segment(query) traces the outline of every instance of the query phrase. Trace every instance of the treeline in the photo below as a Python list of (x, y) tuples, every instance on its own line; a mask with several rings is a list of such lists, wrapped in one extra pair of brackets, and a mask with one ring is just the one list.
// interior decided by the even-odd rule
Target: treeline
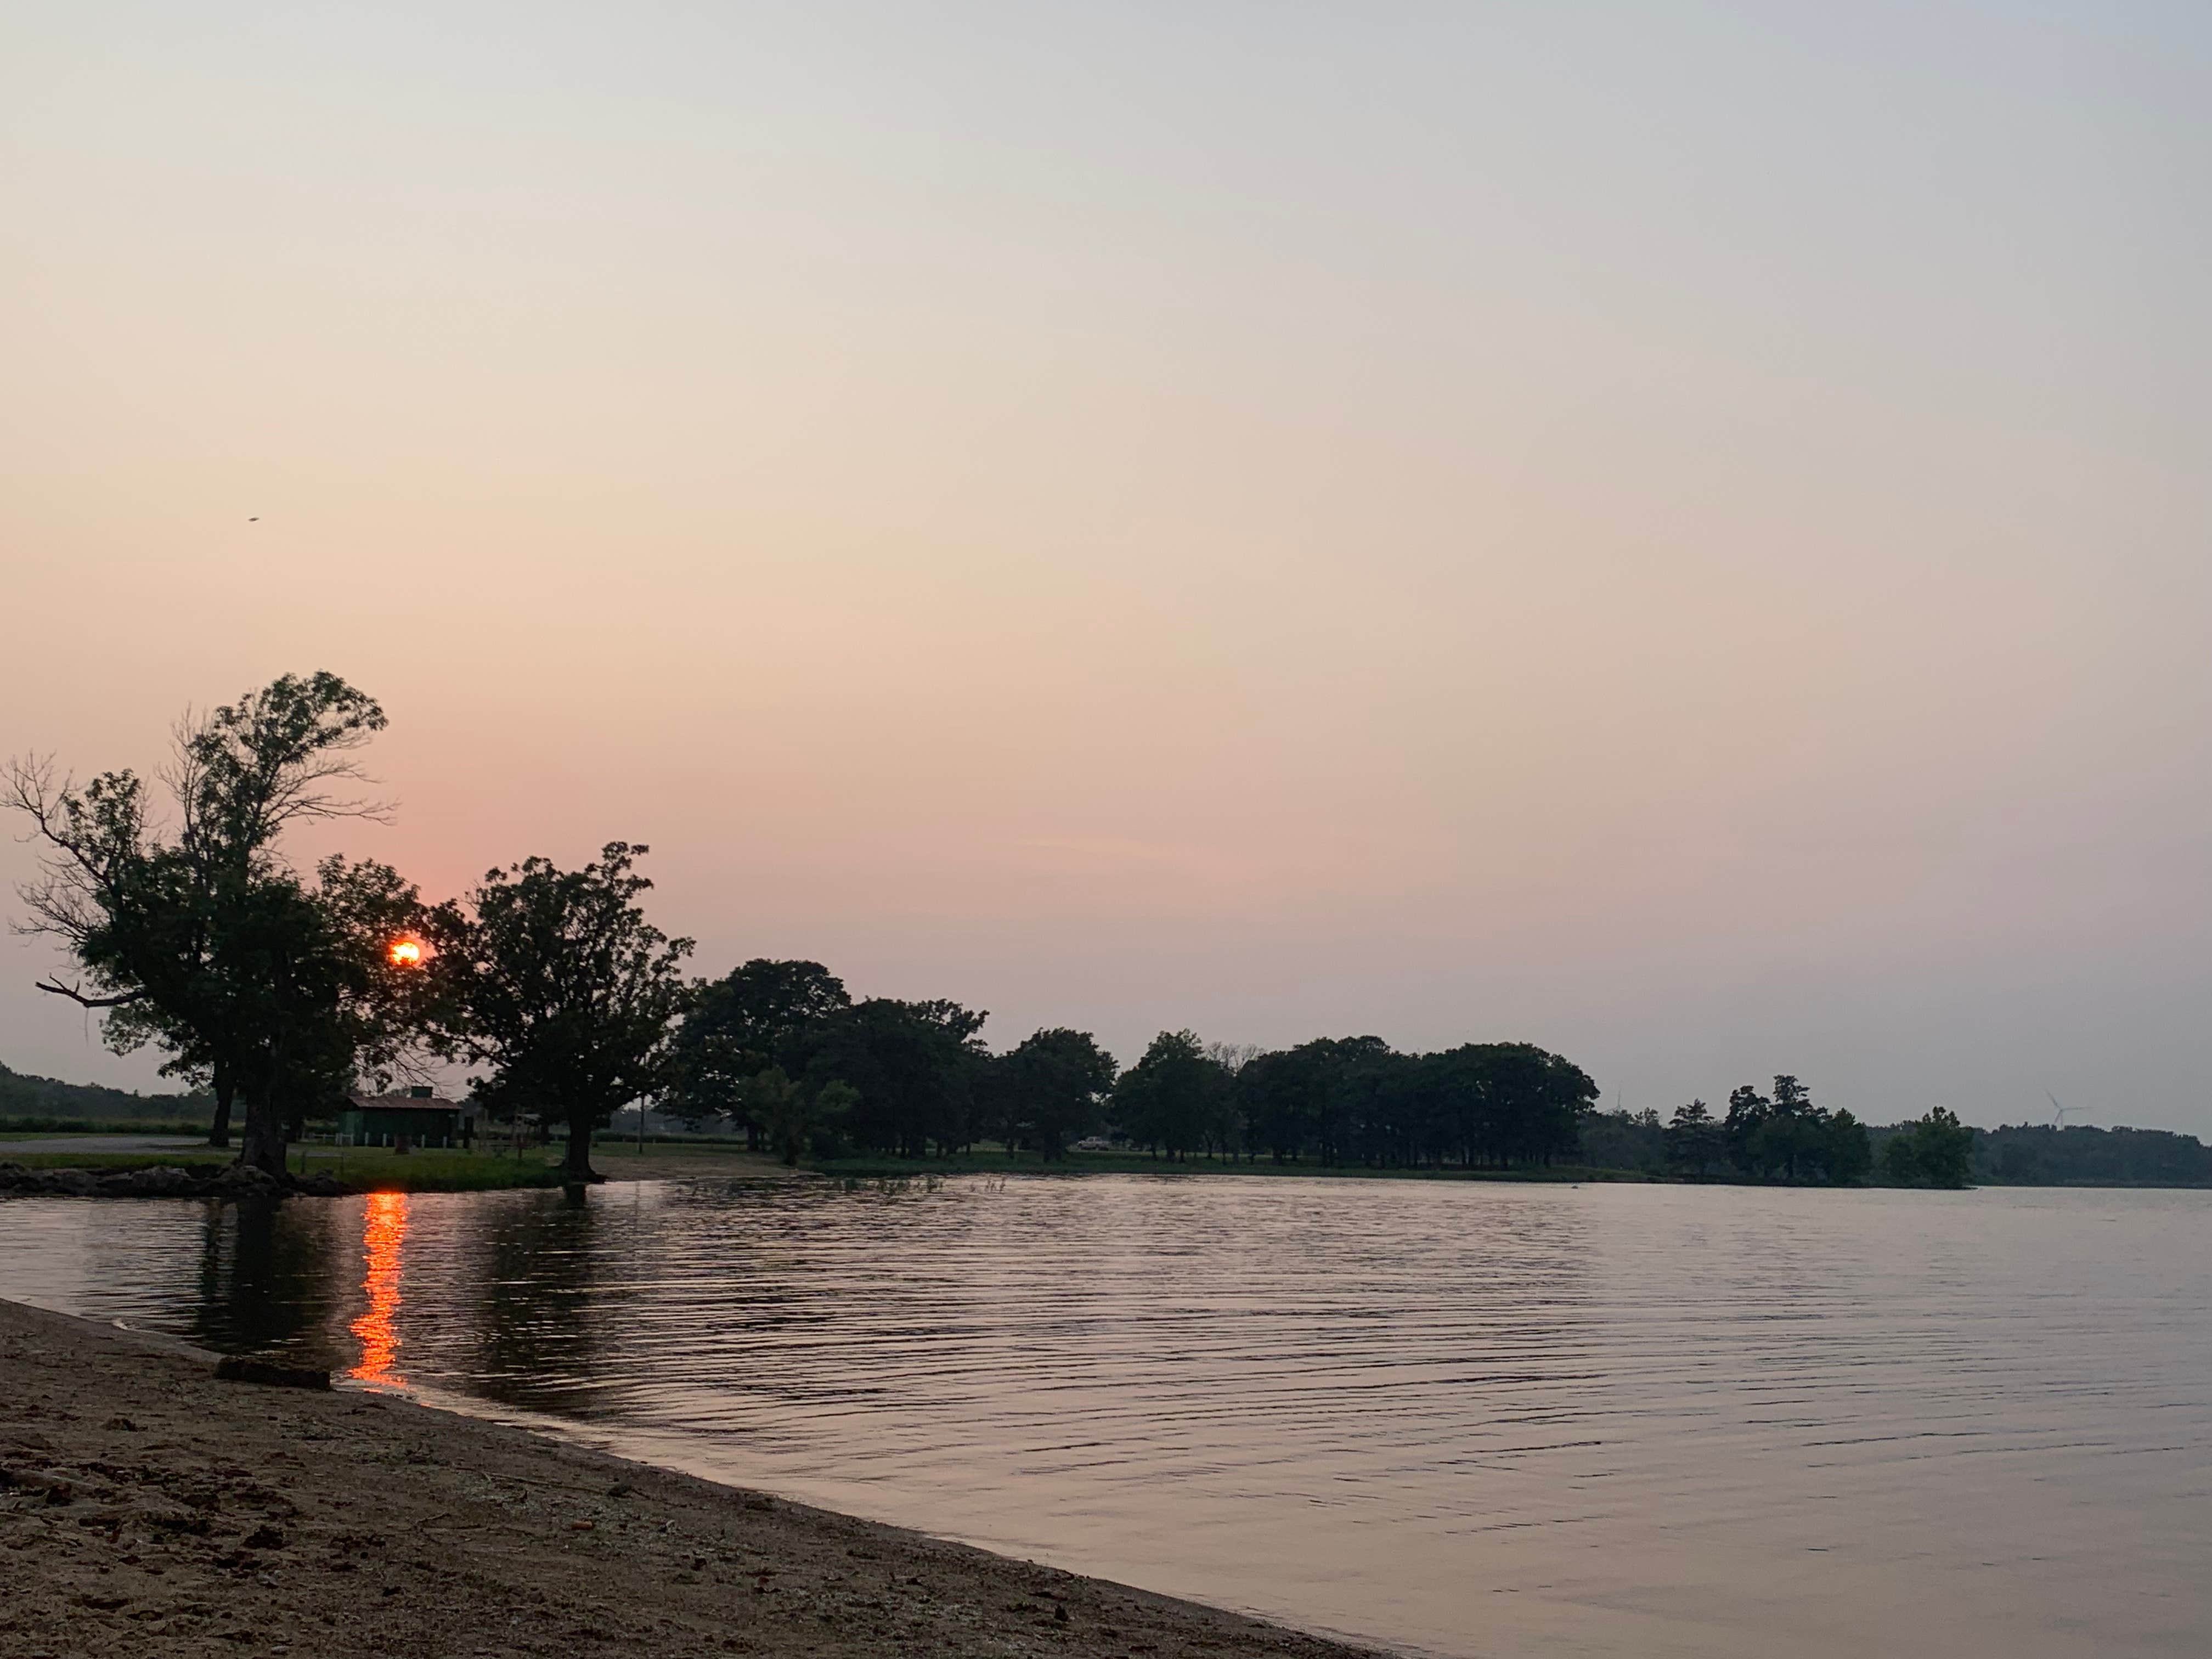
[(41, 1121), (207, 1121), (210, 1102), (205, 1096), (176, 1093), (148, 1096), (102, 1085), (74, 1084), (40, 1076), (20, 1073), (0, 1063), (0, 1120), (34, 1119)]
[(1583, 1121), (1583, 1159), (1594, 1166), (1700, 1178), (1844, 1185), (1879, 1180), (1893, 1185), (1963, 1188), (1975, 1176), (1978, 1134), (1941, 1106), (1912, 1122), (1883, 1127), (1863, 1126), (1847, 1109), (1831, 1111), (1816, 1104), (1799, 1079), (1786, 1074), (1775, 1077), (1770, 1094), (1747, 1085), (1732, 1091), (1725, 1112), (1717, 1116), (1703, 1100), (1692, 1100), (1663, 1121), (1656, 1110), (1595, 1112)]
[(1162, 1032), (1126, 1070), (1088, 1032), (1048, 1028), (995, 1054), (978, 1036), (986, 1016), (947, 1000), (852, 1000), (842, 981), (819, 963), (762, 960), (698, 988), (673, 1036), (665, 1109), (695, 1127), (724, 1121), (792, 1159), (859, 1151), (910, 1157), (957, 1153), (987, 1141), (1057, 1159), (1070, 1142), (1101, 1132), (1166, 1159), (1263, 1158), (1330, 1166), (1502, 1168), (1572, 1158), (1595, 1085), (1572, 1063), (1527, 1043), (1469, 1044), (1438, 1054), (1403, 1054), (1374, 1036), (1318, 1040), (1272, 1053), (1202, 1042), (1190, 1031)]
[(1875, 1167), (1875, 1152), (1868, 1129), (1847, 1109), (1832, 1110), (1814, 1102), (1808, 1089), (1794, 1074), (1776, 1075), (1769, 1093), (1747, 1084), (1732, 1090), (1725, 1110), (1717, 1115), (1703, 1099), (1693, 1099), (1663, 1121), (1656, 1111), (1594, 1113), (1583, 1125), (1582, 1143), (1586, 1161), (1599, 1166), (1690, 1176), (1810, 1184), (1855, 1185), (1865, 1181)]
[(2021, 1125), (1974, 1132), (1973, 1168), (1977, 1179), (2014, 1185), (2212, 1186), (2212, 1151), (2194, 1136), (2166, 1131), (2081, 1126)]
[(40, 875), (20, 890), (30, 926), (65, 949), (82, 976), (40, 988), (104, 1015), (110, 1047), (161, 1050), (165, 1073), (210, 1089), (215, 1142), (227, 1139), (234, 1101), (245, 1108), (240, 1159), (281, 1176), (287, 1141), (304, 1121), (337, 1108), (349, 1088), (423, 1077), (431, 1063), (469, 1064), (475, 1096), (495, 1118), (528, 1115), (567, 1127), (566, 1172), (574, 1183), (591, 1180), (591, 1139), (620, 1107), (653, 1101), (694, 1119), (725, 1116), (788, 1157), (851, 1148), (915, 1157), (994, 1139), (1055, 1158), (1070, 1141), (1103, 1127), (1162, 1157), (1312, 1158), (1325, 1164), (1509, 1165), (1571, 1157), (1595, 1085), (1571, 1063), (1525, 1044), (1474, 1044), (1437, 1054), (1401, 1055), (1375, 1038), (1320, 1041), (1269, 1054), (1201, 1045), (1189, 1032), (1164, 1032), (1125, 1071), (1086, 1032), (1047, 1029), (994, 1055), (979, 1040), (984, 1014), (947, 1000), (855, 1000), (819, 963), (757, 962), (704, 984), (683, 971), (693, 942), (665, 935), (645, 918), (641, 848), (615, 841), (579, 868), (529, 857), (434, 905), (391, 866), (334, 856), (303, 871), (285, 857), (286, 835), (301, 823), (380, 814), (353, 755), (387, 723), (376, 702), (335, 675), (290, 676), (181, 722), (160, 781), (168, 802), (131, 771), (100, 773), (82, 786), (34, 756), (0, 771), (0, 788), (40, 850)]
[[(724, 1119), (789, 1158), (855, 1151), (915, 1157), (994, 1142), (1050, 1158), (1100, 1130), (1165, 1159), (1263, 1158), (1342, 1168), (1505, 1168), (1572, 1160), (1760, 1181), (1963, 1184), (1976, 1163), (1976, 1134), (1944, 1111), (1874, 1137), (1848, 1113), (1820, 1107), (1794, 1076), (1734, 1090), (1721, 1114), (1694, 1100), (1670, 1118), (1595, 1113), (1595, 1085), (1570, 1060), (1523, 1042), (1471, 1043), (1432, 1054), (1401, 1054), (1375, 1036), (1321, 1039), (1269, 1053), (1200, 1042), (1190, 1031), (1163, 1032), (1125, 1069), (1086, 1032), (1053, 1027), (995, 1054), (979, 1037), (985, 1014), (948, 1000), (856, 1000), (818, 963), (756, 961), (709, 982), (684, 973), (693, 942), (664, 934), (645, 918), (640, 848), (616, 842), (577, 869), (526, 857), (434, 905), (389, 866), (336, 856), (296, 869), (282, 845), (295, 825), (381, 812), (351, 791), (363, 778), (352, 754), (386, 724), (379, 704), (333, 674), (289, 677), (181, 722), (161, 781), (167, 802), (131, 771), (100, 773), (82, 786), (36, 757), (0, 767), (0, 803), (27, 823), (40, 872), (19, 890), (29, 927), (66, 951), (77, 975), (40, 988), (103, 1015), (111, 1048), (161, 1050), (164, 1073), (210, 1095), (213, 1142), (226, 1143), (234, 1101), (245, 1108), (240, 1159), (281, 1176), (287, 1139), (357, 1087), (428, 1079), (432, 1065), (464, 1063), (487, 1111), (566, 1126), (568, 1176), (589, 1181), (591, 1138), (621, 1107), (653, 1102), (696, 1123)], [(1983, 1147), (1998, 1180), (2199, 1181), (2212, 1175), (2195, 1140), (2146, 1132), (2002, 1130)], [(0, 1111), (45, 1116), (143, 1115), (155, 1101), (52, 1084), (0, 1072)]]

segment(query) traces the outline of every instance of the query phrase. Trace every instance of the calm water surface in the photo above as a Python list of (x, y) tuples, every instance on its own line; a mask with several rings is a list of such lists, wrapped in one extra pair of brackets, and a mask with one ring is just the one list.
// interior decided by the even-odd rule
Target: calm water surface
[(0, 1202), (0, 1295), (174, 1331), (223, 1348), (282, 1350), (492, 1414), (557, 1419), (568, 1433), (654, 1461), (1311, 1627), (1445, 1655), (2096, 1655), (2212, 1653), (2212, 1194), (2094, 1191), (1948, 1194), (1212, 1178), (958, 1179), (933, 1189), (842, 1191), (815, 1183), (640, 1183), (600, 1189), (580, 1212), (536, 1192), (301, 1202), (264, 1218), (196, 1202)]

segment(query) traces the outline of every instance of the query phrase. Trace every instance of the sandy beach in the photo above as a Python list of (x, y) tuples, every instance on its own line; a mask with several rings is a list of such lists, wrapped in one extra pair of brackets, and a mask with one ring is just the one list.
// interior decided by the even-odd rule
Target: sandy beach
[(1190, 1604), (653, 1468), (392, 1397), (217, 1380), (212, 1356), (171, 1340), (0, 1301), (0, 1649), (15, 1659), (89, 1655), (503, 1656), (507, 1655), (1036, 1655), (1352, 1659), (1364, 1651)]

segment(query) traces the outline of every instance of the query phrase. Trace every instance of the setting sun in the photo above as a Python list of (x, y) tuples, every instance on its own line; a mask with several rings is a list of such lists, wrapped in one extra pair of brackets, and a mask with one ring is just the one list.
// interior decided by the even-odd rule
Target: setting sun
[(421, 965), (423, 957), (423, 947), (419, 941), (410, 939), (395, 940), (389, 947), (389, 959), (395, 965), (404, 967), (414, 967)]

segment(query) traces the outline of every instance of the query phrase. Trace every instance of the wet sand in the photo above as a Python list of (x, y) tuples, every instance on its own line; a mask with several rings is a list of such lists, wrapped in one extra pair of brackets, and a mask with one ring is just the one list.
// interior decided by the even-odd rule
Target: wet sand
[(394, 1398), (216, 1380), (211, 1356), (182, 1344), (0, 1301), (0, 1649), (18, 1659), (86, 1655), (507, 1656), (516, 1655), (1008, 1656), (1360, 1659), (1364, 1651), (1203, 1607), (620, 1460)]

